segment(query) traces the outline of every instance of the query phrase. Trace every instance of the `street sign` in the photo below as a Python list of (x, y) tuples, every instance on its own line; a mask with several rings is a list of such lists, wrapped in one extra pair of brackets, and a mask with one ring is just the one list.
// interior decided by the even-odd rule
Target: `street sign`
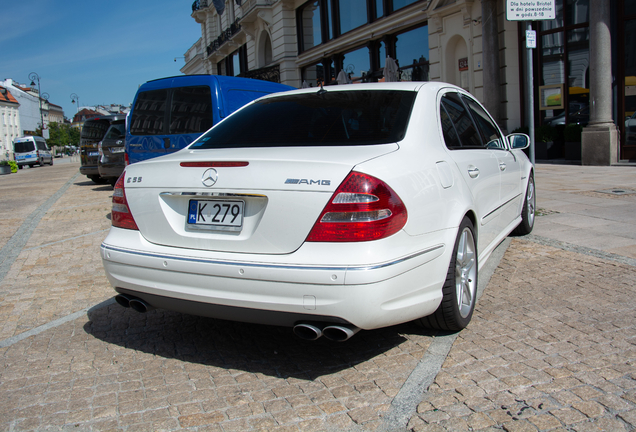
[(532, 30), (526, 30), (526, 48), (532, 48), (532, 49), (536, 48), (536, 31)]
[(548, 20), (555, 19), (556, 13), (555, 0), (506, 0), (506, 19), (510, 21), (525, 21)]

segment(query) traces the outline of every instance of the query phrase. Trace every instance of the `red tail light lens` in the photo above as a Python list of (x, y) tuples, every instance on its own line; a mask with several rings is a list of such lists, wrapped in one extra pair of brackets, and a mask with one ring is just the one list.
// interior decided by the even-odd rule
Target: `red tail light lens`
[(138, 230), (138, 227), (129, 209), (126, 197), (124, 185), (125, 171), (124, 171), (117, 181), (114, 187), (114, 191), (112, 201), (112, 209), (111, 216), (112, 226), (125, 229)]
[(126, 166), (130, 165), (128, 153), (125, 153), (124, 157), (125, 161), (125, 166)]
[(312, 229), (306, 241), (313, 242), (352, 242), (378, 240), (394, 234), (403, 228), (407, 220), (407, 211), (405, 205), (396, 193), (387, 185), (379, 179), (362, 173), (352, 172), (337, 189)]

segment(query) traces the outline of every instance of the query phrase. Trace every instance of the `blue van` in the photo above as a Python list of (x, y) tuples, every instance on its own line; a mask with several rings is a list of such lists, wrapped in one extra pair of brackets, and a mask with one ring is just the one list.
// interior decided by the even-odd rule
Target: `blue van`
[(224, 118), (251, 101), (268, 94), (295, 89), (289, 86), (266, 81), (228, 76), (204, 75), (185, 75), (148, 81), (138, 89), (126, 126), (126, 157), (129, 164), (171, 153), (186, 147), (202, 134)]

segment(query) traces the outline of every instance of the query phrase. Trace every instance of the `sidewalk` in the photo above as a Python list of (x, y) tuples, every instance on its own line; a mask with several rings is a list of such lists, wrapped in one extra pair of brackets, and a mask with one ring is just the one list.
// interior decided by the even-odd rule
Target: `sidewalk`
[(625, 257), (636, 259), (636, 167), (585, 167), (581, 166), (538, 164), (536, 178), (538, 221), (532, 234), (537, 236)]

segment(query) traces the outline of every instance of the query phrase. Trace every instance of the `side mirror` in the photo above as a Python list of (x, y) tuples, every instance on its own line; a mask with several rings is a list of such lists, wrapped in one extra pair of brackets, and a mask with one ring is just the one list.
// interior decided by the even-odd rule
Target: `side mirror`
[(530, 145), (530, 138), (528, 135), (520, 133), (514, 133), (507, 136), (508, 141), (511, 149), (527, 149)]

